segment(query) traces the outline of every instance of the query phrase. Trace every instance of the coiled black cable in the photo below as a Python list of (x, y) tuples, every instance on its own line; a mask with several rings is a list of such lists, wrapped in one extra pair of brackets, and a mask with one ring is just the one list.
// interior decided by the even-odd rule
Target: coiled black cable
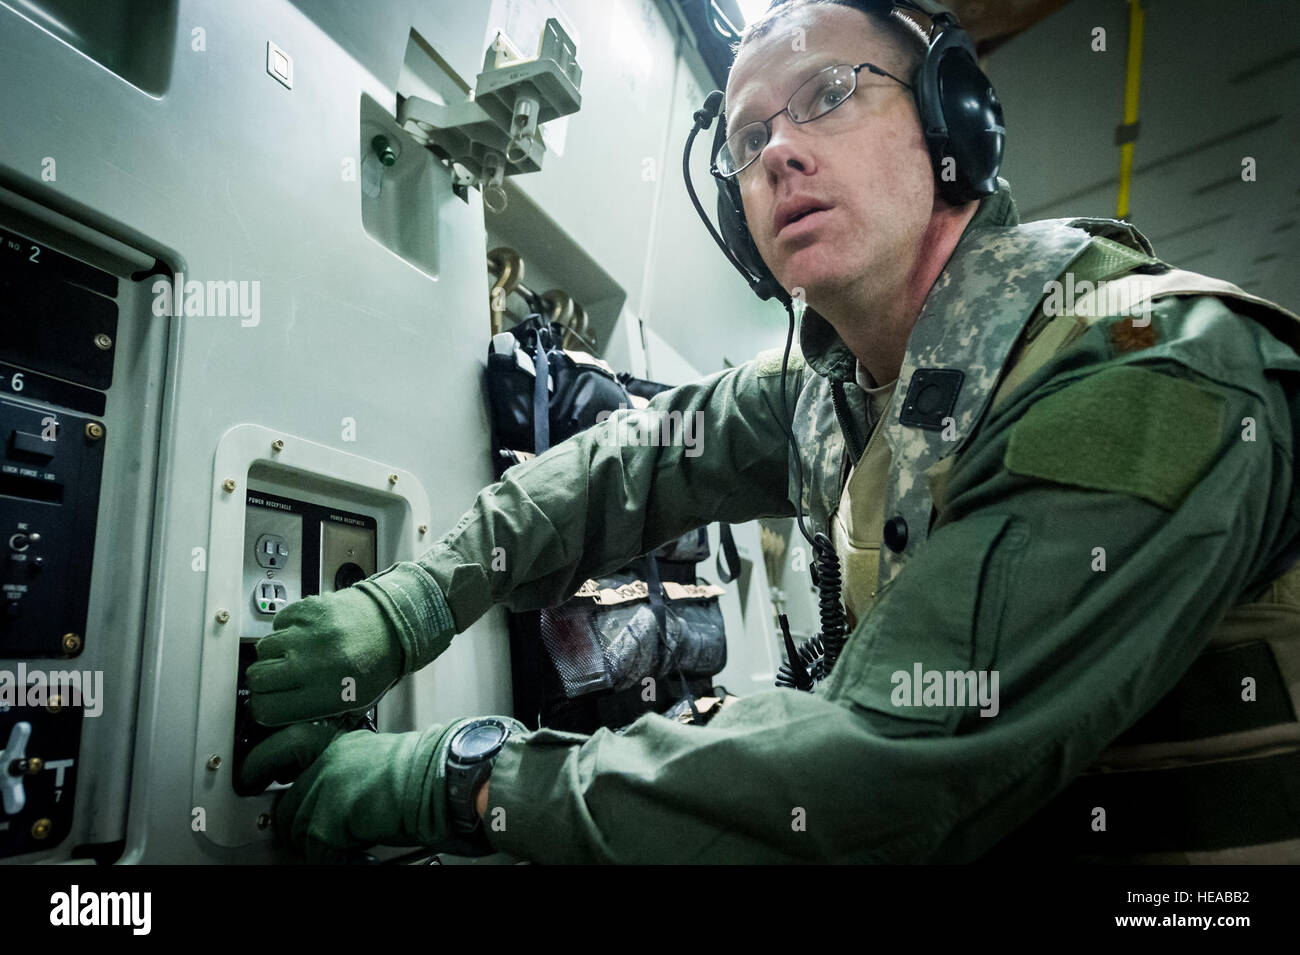
[(842, 582), (840, 562), (832, 543), (825, 533), (819, 532), (815, 535), (813, 546), (816, 552), (815, 565), (818, 571), (819, 613), (821, 625), (821, 638), (824, 649), (825, 668), (828, 674), (839, 656), (845, 642), (846, 628), (845, 614), (841, 600)]
[[(787, 437), (794, 454), (797, 480), (796, 516), (799, 529), (814, 552), (813, 574), (819, 597), (820, 634), (806, 640), (797, 650), (800, 654), (819, 638), (817, 651), (822, 663), (821, 679), (829, 674), (845, 643), (846, 621), (841, 599), (842, 577), (839, 559), (832, 542), (827, 534), (820, 531), (810, 536), (803, 519), (803, 490), (804, 482), (801, 455), (792, 425), (792, 414), (788, 405), (786, 385), (789, 356), (792, 347), (795, 319), (792, 303), (787, 303), (786, 308), (790, 320), (782, 367), (781, 398)], [(809, 685), (798, 688), (811, 690), (819, 678), (811, 672)], [(792, 645), (787, 638), (787, 657)], [(787, 661), (792, 667), (795, 661), (791, 658)]]

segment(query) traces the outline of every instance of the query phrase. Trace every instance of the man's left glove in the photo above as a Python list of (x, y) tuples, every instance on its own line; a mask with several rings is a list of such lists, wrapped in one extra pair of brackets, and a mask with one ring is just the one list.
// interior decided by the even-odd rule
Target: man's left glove
[(398, 734), (378, 734), (363, 730), (344, 732), (328, 722), (294, 725), (278, 732), (254, 748), (243, 763), (242, 782), (251, 789), (262, 789), (272, 781), (296, 783), (281, 795), (275, 810), (275, 826), (280, 837), (315, 863), (349, 862), (357, 849), (379, 844), (394, 846), (417, 845), (463, 854), (481, 854), (482, 850), (454, 837), (449, 817), (446, 780), (447, 749), (457, 730), (474, 721), (466, 719), (420, 731)]

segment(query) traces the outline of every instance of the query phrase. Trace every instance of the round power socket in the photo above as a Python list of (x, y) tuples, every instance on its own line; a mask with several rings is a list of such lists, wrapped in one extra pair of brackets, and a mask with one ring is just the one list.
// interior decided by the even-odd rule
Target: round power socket
[(362, 567), (353, 562), (346, 562), (339, 567), (334, 578), (334, 586), (336, 591), (345, 589), (366, 578), (366, 574)]

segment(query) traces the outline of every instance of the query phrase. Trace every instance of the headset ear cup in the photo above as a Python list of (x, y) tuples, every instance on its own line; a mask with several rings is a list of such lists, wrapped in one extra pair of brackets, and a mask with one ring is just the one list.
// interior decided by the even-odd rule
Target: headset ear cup
[(718, 175), (716, 171), (717, 157), (726, 137), (726, 118), (719, 115), (711, 153), (711, 165), (718, 190), (717, 208), (718, 234), (737, 268), (755, 293), (764, 301), (776, 297), (784, 304), (788, 301), (788, 297), (762, 259), (748, 230), (738, 183), (734, 180)]
[[(991, 84), (976, 62), (964, 49), (953, 49), (945, 55), (938, 68), (938, 86), (948, 133), (946, 154), (955, 161), (947, 164), (954, 172), (949, 173), (955, 201), (959, 203), (993, 194), (997, 189), (997, 179), (1005, 142), (1004, 120), (1001, 104)], [(945, 185), (940, 169), (940, 184)]]
[(767, 267), (756, 247), (746, 222), (738, 186), (733, 180), (719, 179), (717, 208), (719, 232), (726, 244), (742, 267), (758, 280), (756, 284), (751, 283), (753, 290), (763, 301), (775, 297), (784, 303), (788, 296)]
[(1001, 105), (991, 84), (977, 63), (973, 43), (961, 27), (946, 24), (933, 40), (918, 76), (917, 103), (938, 189), (945, 200), (953, 204), (960, 204), (992, 194), (996, 191), (1005, 135)]

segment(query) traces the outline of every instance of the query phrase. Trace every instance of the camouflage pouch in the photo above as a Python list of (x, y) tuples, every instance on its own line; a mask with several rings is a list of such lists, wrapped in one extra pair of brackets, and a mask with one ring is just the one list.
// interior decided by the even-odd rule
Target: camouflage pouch
[(714, 584), (662, 582), (666, 623), (661, 633), (652, 608), (648, 583), (629, 569), (597, 580), (587, 580), (566, 603), (542, 611), (540, 637), (558, 677), (558, 690), (569, 700), (600, 691), (618, 692), (641, 686), (645, 679), (675, 678), (679, 671), (684, 678), (710, 677), (721, 671), (726, 662), (725, 632), (719, 598), (724, 589)]

